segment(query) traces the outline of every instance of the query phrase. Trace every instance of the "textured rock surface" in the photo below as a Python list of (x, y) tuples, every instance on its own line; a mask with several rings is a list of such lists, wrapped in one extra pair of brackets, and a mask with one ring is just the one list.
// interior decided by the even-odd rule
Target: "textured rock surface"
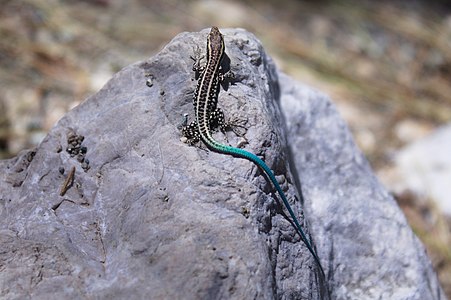
[[(205, 45), (206, 32), (179, 35), (155, 57), (122, 70), (101, 91), (67, 114), (52, 130), (36, 150), (24, 152), (13, 160), (0, 161), (0, 298), (21, 299), (25, 297), (56, 299), (68, 298), (235, 299), (328, 299), (328, 292), (335, 299), (437, 299), (444, 298), (423, 247), (411, 231), (396, 204), (377, 182), (363, 157), (355, 147), (349, 133), (330, 102), (324, 96), (281, 75), (279, 81), (274, 66), (253, 36), (241, 30), (223, 30), (236, 81), (220, 94), (220, 104), (229, 120), (244, 122), (248, 144), (232, 133), (227, 134), (230, 145), (243, 144), (245, 148), (261, 156), (275, 172), (300, 218), (304, 209), (306, 231), (310, 233), (327, 274), (326, 282), (321, 281), (312, 258), (285, 216), (268, 183), (252, 163), (182, 144), (178, 127), (185, 112), (192, 116), (192, 98), (195, 85), (189, 57), (195, 45)], [(89, 160), (89, 169), (66, 151), (68, 136), (74, 133), (84, 136), (85, 158)], [(76, 169), (73, 183), (64, 195), (60, 196), (63, 182), (74, 165)], [(278, 110), (280, 82), (282, 106), (286, 114), (286, 121)], [(298, 196), (302, 181), (303, 198)], [(224, 142), (224, 136), (217, 134), (217, 139)]]
[(287, 121), (288, 135), (294, 163), (297, 167), (306, 203), (306, 207), (320, 257), (327, 258), (329, 284), (333, 299), (446, 299), (439, 285), (423, 246), (407, 224), (406, 219), (393, 199), (384, 189), (372, 172), (366, 160), (356, 147), (349, 132), (330, 101), (319, 93), (297, 83), (282, 75), (279, 81), (284, 83), (282, 87), (282, 105)]

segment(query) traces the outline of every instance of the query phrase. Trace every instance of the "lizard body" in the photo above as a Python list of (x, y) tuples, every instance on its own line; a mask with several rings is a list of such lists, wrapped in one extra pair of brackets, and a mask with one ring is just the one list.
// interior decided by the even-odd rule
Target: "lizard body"
[[(254, 154), (244, 150), (223, 144), (215, 140), (212, 135), (212, 128), (219, 126), (221, 131), (225, 132), (225, 126), (223, 114), (217, 106), (220, 81), (220, 65), (225, 53), (224, 39), (217, 27), (212, 27), (207, 40), (207, 60), (206, 65), (202, 71), (199, 78), (193, 102), (195, 111), (195, 121), (183, 127), (183, 135), (193, 143), (200, 140), (211, 150), (220, 153), (249, 160), (259, 167), (267, 176), (273, 184), (284, 204), (295, 224), (296, 228), (307, 248), (314, 258), (324, 277), (324, 272), (319, 259), (317, 255), (303, 231), (287, 199), (274, 174), (264, 161)], [(194, 66), (198, 66), (197, 62)]]

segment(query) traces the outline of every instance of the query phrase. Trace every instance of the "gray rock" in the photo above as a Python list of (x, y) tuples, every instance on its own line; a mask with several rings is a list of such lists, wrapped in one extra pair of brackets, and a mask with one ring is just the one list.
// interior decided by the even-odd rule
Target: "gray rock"
[[(155, 57), (123, 69), (99, 92), (65, 115), (35, 150), (23, 152), (13, 159), (0, 161), (0, 299), (107, 299), (111, 298), (150, 299), (329, 299), (430, 299), (445, 298), (423, 247), (410, 229), (395, 202), (378, 183), (330, 101), (322, 95), (276, 72), (274, 65), (254, 36), (242, 30), (223, 30), (236, 81), (220, 92), (220, 104), (229, 120), (244, 125), (246, 141), (230, 132), (226, 138), (231, 145), (242, 144), (248, 150), (261, 156), (274, 171), (317, 250), (328, 277), (322, 280), (314, 261), (289, 221), (271, 186), (253, 163), (183, 144), (178, 128), (185, 112), (193, 118), (192, 98), (195, 85), (189, 56), (196, 44), (204, 48), (207, 31), (180, 34)], [(66, 179), (74, 166), (75, 170), (73, 180)], [(225, 137), (218, 132), (215, 138), (225, 142)], [(280, 112), (279, 99), (285, 112), (286, 120)]]
[(355, 145), (351, 135), (328, 98), (296, 82), (281, 74), (282, 90), (282, 106), (287, 120), (288, 134), (293, 163), (297, 168), (305, 202), (304, 208), (311, 225), (311, 230), (314, 234), (319, 256), (327, 261), (329, 285), (333, 299), (445, 299), (424, 247), (409, 227), (403, 214), (396, 203), (374, 176), (366, 160)]

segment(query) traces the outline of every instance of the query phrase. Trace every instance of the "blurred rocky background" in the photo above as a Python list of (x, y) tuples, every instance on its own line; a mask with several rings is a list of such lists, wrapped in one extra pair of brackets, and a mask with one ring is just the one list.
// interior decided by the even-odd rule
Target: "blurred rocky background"
[(297, 79), (330, 95), (353, 132), (355, 139), (381, 180), (398, 201), (415, 232), (425, 244), (446, 293), (451, 298), (451, 22), (451, 6), (444, 1), (301, 1), (293, 0), (249, 1), (116, 0), (66, 1), (46, 0), (0, 0), (0, 159), (11, 157), (22, 149), (36, 146), (63, 114), (100, 89), (107, 80), (122, 67), (153, 55), (177, 34), (183, 31), (197, 31), (215, 25), (221, 27), (243, 27), (257, 36), (282, 70)]

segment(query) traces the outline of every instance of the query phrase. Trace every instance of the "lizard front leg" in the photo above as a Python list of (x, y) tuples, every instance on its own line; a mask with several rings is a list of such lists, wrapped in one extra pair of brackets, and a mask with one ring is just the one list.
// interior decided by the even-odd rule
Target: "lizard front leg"
[(205, 55), (201, 55), (201, 51), (199, 47), (198, 46), (194, 49), (193, 50), (193, 55), (189, 57), (194, 61), (192, 68), (192, 69), (195, 73), (195, 79), (197, 80), (200, 76), (200, 75), (204, 70), (205, 68), (206, 67), (201, 65), (201, 61), (205, 58)]

